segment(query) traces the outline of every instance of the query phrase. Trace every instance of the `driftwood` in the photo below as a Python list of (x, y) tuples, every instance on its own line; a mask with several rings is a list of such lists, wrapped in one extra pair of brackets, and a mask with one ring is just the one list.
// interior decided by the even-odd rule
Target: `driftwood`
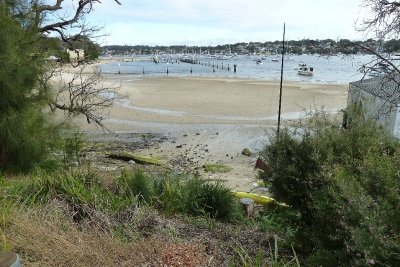
[(112, 153), (108, 154), (108, 158), (120, 160), (128, 162), (133, 161), (138, 164), (145, 165), (154, 165), (163, 166), (163, 163), (160, 161), (156, 159), (148, 157), (141, 156), (126, 152), (122, 152), (120, 153)]

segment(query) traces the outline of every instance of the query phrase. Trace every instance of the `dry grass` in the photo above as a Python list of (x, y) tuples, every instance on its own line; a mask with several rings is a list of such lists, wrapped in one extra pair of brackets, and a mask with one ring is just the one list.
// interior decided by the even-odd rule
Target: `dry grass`
[(165, 248), (163, 256), (163, 266), (176, 267), (188, 267), (205, 266), (206, 258), (204, 254), (198, 245), (192, 244), (171, 244), (169, 247)]
[(6, 242), (11, 245), (11, 249), (21, 255), (23, 266), (151, 266), (169, 266), (173, 267), (184, 266), (209, 266), (203, 245), (176, 239), (172, 242), (170, 236), (159, 233), (151, 236), (131, 235), (136, 237), (129, 242), (123, 242), (100, 229), (90, 228), (83, 230), (80, 226), (73, 223), (71, 218), (66, 217), (63, 211), (52, 208), (45, 214), (43, 210), (27, 211), (14, 217), (7, 230), (6, 237)]
[(175, 267), (186, 266), (190, 267), (201, 266), (229, 266), (234, 256), (233, 248), (238, 246), (255, 251), (267, 241), (267, 236), (256, 229), (249, 229), (243, 226), (238, 228), (232, 225), (217, 223), (211, 228), (189, 224), (183, 218), (167, 218), (157, 217), (155, 231), (144, 231), (139, 227), (149, 220), (148, 216), (137, 218), (130, 223), (136, 224), (124, 229), (129, 238), (124, 240), (101, 229), (74, 224), (72, 218), (60, 209), (46, 207), (46, 209), (36, 210), (29, 210), (14, 217), (6, 230), (6, 242), (10, 245), (10, 249), (21, 254), (23, 266), (152, 266)]
[[(69, 208), (68, 204), (60, 200), (54, 199), (43, 207), (38, 206), (24, 209), (17, 214), (10, 214), (9, 220), (5, 226), (5, 239), (0, 241), (0, 246), (6, 245), (10, 249), (21, 254), (23, 266), (161, 266), (166, 267), (193, 266), (230, 266), (234, 253), (233, 248), (239, 246), (249, 251), (255, 251), (267, 241), (268, 237), (258, 229), (242, 225), (225, 224), (217, 221), (207, 219), (182, 216), (166, 217), (150, 207), (144, 206), (140, 207), (136, 206), (117, 214), (102, 213), (101, 218), (97, 216), (90, 216), (84, 220), (78, 222), (74, 221), (74, 211)], [(113, 224), (102, 224), (104, 217)]]
[(7, 238), (12, 245), (13, 250), (18, 252), (22, 257), (22, 263), (26, 266), (136, 266), (157, 266), (162, 258), (164, 244), (163, 240), (141, 239), (125, 244), (100, 231), (95, 229), (84, 231), (80, 231), (72, 224), (56, 220), (43, 220), (31, 214), (25, 214), (18, 217), (9, 230)]

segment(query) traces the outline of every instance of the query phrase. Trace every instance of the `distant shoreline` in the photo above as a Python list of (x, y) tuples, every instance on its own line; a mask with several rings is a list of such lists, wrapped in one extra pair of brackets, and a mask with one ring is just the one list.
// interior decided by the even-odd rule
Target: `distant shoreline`
[[(204, 56), (198, 56), (194, 58), (196, 64), (191, 64), (179, 61), (179, 55), (158, 55), (160, 63), (154, 63), (151, 56), (145, 57), (128, 57), (130, 56), (103, 58), (94, 64), (104, 75), (117, 74), (131, 76), (135, 78), (152, 77), (179, 77), (228, 78), (251, 79), (265, 81), (269, 81), (280, 80), (280, 63), (274, 61), (276, 57), (263, 57), (263, 59), (258, 58), (262, 64), (256, 64), (257, 56), (243, 56), (221, 60)], [(291, 56), (284, 60), (284, 82), (291, 82), (325, 84), (347, 84), (353, 81), (362, 79), (363, 75), (359, 69), (365, 62), (370, 61), (370, 56), (357, 56), (350, 58), (345, 58), (334, 56), (326, 58), (306, 55), (300, 56)], [(298, 75), (298, 69), (300, 64), (305, 64), (309, 67), (313, 67), (314, 71), (314, 75), (310, 76)], [(233, 71), (236, 67), (237, 72)]]

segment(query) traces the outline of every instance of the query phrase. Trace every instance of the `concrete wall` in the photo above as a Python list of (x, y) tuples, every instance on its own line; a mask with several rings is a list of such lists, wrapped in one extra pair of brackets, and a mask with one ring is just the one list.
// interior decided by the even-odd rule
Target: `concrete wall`
[(396, 107), (396, 114), (397, 114), (393, 124), (392, 129), (393, 134), (396, 138), (400, 138), (400, 107), (398, 107), (400, 106)]
[(400, 113), (399, 107), (395, 106), (391, 106), (383, 99), (365, 91), (351, 84), (350, 83), (348, 98), (348, 106), (353, 105), (357, 105), (362, 107), (363, 113), (366, 119), (371, 119), (386, 130), (393, 135), (400, 137)]

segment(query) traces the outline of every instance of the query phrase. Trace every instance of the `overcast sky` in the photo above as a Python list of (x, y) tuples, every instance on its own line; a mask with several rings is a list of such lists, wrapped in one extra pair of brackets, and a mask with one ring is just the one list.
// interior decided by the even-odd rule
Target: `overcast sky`
[(230, 43), (256, 41), (274, 41), (282, 38), (283, 23), (286, 21), (287, 39), (296, 40), (305, 38), (314, 39), (336, 38), (359, 39), (365, 39), (365, 35), (358, 33), (355, 29), (356, 20), (364, 17), (366, 12), (361, 6), (363, 0), (120, 0), (122, 6), (118, 5), (112, 0), (103, 0), (88, 17), (88, 21), (94, 24), (104, 26), (104, 32), (110, 35), (102, 39), (102, 45), (108, 44), (131, 45), (139, 44), (154, 45), (158, 44), (163, 45), (179, 44), (190, 45), (212, 45)]

